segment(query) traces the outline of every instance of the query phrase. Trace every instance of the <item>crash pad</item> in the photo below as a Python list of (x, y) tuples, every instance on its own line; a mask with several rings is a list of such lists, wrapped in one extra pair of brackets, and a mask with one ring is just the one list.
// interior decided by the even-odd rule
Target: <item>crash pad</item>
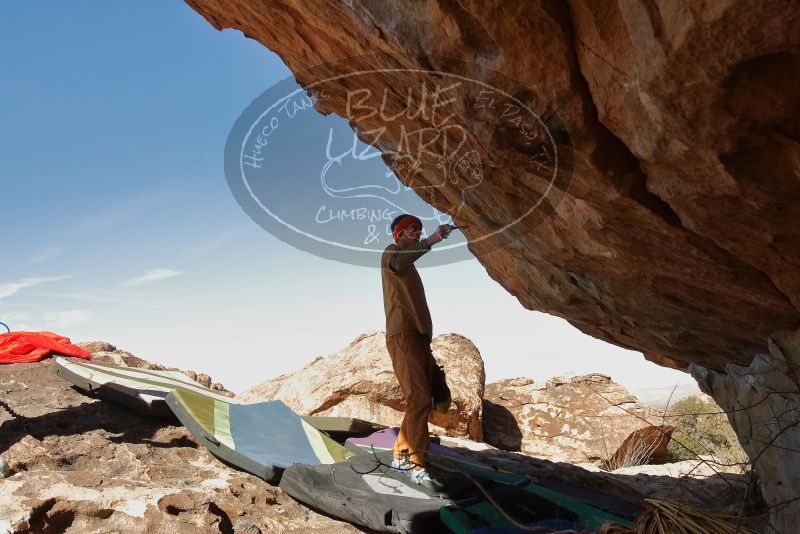
[[(586, 526), (577, 515), (556, 505), (550, 501), (520, 488), (509, 486), (495, 488), (488, 493), (499, 503), (503, 510), (521, 524), (528, 524), (544, 520), (557, 520), (580, 526), (582, 531)], [(464, 499), (442, 507), (440, 511), (441, 520), (453, 534), (468, 534), (478, 529), (489, 527), (507, 527), (512, 525), (499, 510), (483, 494), (468, 499)], [(546, 532), (546, 528), (541, 531)]]
[(330, 464), (342, 461), (352, 454), (345, 448), (323, 433), (314, 428), (280, 401), (249, 404), (236, 404), (227, 399), (215, 398), (185, 389), (175, 389), (167, 397), (166, 401), (169, 407), (187, 429), (215, 455), (224, 461), (268, 481), (275, 481), (280, 477), (284, 469), (296, 463), (309, 464)]
[(69, 338), (50, 332), (38, 332), (11, 331), (0, 335), (0, 364), (13, 363), (28, 363), (38, 361), (52, 353), (60, 354), (87, 359), (91, 356), (89, 352), (71, 343)]
[(172, 391), (177, 389), (195, 392), (214, 399), (221, 399), (234, 403), (239, 401), (224, 396), (214, 390), (204, 387), (178, 371), (152, 370), (58, 357), (53, 361), (53, 370), (55, 374), (81, 390), (124, 404), (132, 408), (152, 415), (174, 417), (172, 412), (166, 403), (166, 397)]
[(558, 478), (557, 471), (548, 476), (544, 475), (537, 477), (536, 484), (529, 488), (535, 488), (538, 493), (544, 496), (558, 496), (565, 497), (590, 506), (616, 517), (621, 518), (620, 522), (633, 519), (644, 513), (644, 508), (636, 504), (605, 493), (570, 484)]
[[(526, 529), (514, 527), (485, 527), (470, 531), (470, 534), (527, 534), (531, 532), (539, 532), (543, 534), (555, 532), (563, 532), (570, 533), (579, 532), (583, 533), (587, 531), (577, 524), (562, 520), (542, 520), (526, 524)], [(537, 529), (532, 529), (529, 527), (540, 527)]]
[[(167, 395), (175, 389), (188, 390), (232, 404), (240, 403), (239, 399), (227, 397), (194, 381), (180, 371), (153, 370), (59, 357), (54, 360), (53, 369), (57, 375), (83, 391), (123, 404), (149, 415), (168, 417), (174, 417), (174, 413), (168, 406), (166, 402)], [(327, 433), (334, 439), (343, 443), (347, 438), (368, 435), (385, 426), (351, 417), (302, 416), (303, 420), (316, 429)]]
[(423, 533), (439, 533), (447, 531), (439, 519), (440, 507), (454, 502), (441, 494), (412, 483), (408, 475), (378, 464), (372, 455), (364, 454), (351, 457), (347, 461), (328, 465), (294, 465), (286, 469), (280, 482), (280, 488), (292, 497), (312, 508), (359, 526), (379, 532)]
[[(543, 520), (560, 520), (579, 525), (581, 530), (594, 530), (608, 522), (630, 527), (631, 522), (623, 518), (610, 514), (586, 504), (573, 498), (534, 484), (522, 488), (507, 486), (491, 490), (487, 492), (500, 504), (504, 511), (521, 524), (530, 524)], [(514, 533), (523, 530), (511, 528), (513, 524), (483, 495), (469, 499), (458, 501), (441, 509), (441, 520), (456, 534), (466, 534), (482, 527), (510, 528)]]
[[(435, 443), (431, 443), (429, 448), (428, 463), (444, 472), (468, 473), (469, 475), (483, 479), (517, 486), (530, 484), (530, 480), (528, 476), (503, 470), (488, 463), (480, 462), (461, 454), (450, 448), (439, 445)], [(391, 451), (400, 428), (394, 427), (382, 430), (362, 438), (348, 438), (346, 444), (350, 450), (368, 452), (375, 450), (382, 451)]]
[(383, 532), (424, 533), (456, 532), (465, 533), (481, 527), (509, 525), (487, 498), (484, 491), (501, 504), (505, 510), (523, 522), (548, 519), (559, 519), (580, 524), (589, 524), (587, 517), (606, 517), (602, 512), (585, 505), (576, 506), (576, 512), (563, 505), (564, 499), (557, 500), (528, 491), (525, 487), (514, 486), (489, 479), (480, 479), (481, 489), (472, 481), (451, 472), (443, 472), (430, 467), (445, 488), (438, 492), (413, 483), (407, 474), (387, 467), (392, 458), (390, 451), (371, 449), (370, 452), (350, 457), (346, 461), (330, 465), (306, 465), (296, 464), (286, 469), (279, 485), (287, 494), (310, 507), (362, 527)]
[[(521, 498), (534, 499), (531, 495), (546, 500), (557, 509), (565, 511), (561, 516), (551, 516), (546, 519), (576, 517), (583, 523), (597, 529), (605, 520), (629, 525), (629, 520), (642, 512), (640, 507), (609, 495), (570, 485), (559, 480), (539, 479), (534, 485), (528, 476), (506, 471), (490, 464), (482, 462), (448, 447), (435, 443), (430, 443), (428, 460), (434, 469), (439, 468), (447, 472), (461, 472), (484, 481), (490, 481), (522, 489)], [(379, 431), (365, 438), (349, 438), (346, 443), (349, 448), (366, 452), (379, 451), (390, 459), (391, 451), (399, 429), (395, 427)], [(481, 494), (473, 504), (481, 503), (477, 511), (484, 510), (487, 502)], [(501, 521), (485, 525), (500, 526), (509, 524)], [(445, 516), (449, 513), (443, 511)]]
[(362, 437), (367, 436), (379, 430), (387, 428), (386, 426), (356, 418), (347, 417), (325, 416), (301, 416), (305, 421), (318, 430), (325, 432), (337, 441), (343, 441), (350, 437)]

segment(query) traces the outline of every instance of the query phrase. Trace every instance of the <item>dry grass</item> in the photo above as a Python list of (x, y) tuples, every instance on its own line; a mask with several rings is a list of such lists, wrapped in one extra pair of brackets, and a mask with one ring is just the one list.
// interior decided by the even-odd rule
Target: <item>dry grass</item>
[(597, 530), (597, 534), (752, 534), (756, 532), (736, 525), (736, 517), (709, 513), (674, 500), (661, 500), (645, 499), (644, 504), (646, 511), (635, 520), (634, 527), (627, 527), (611, 523), (607, 523)]
[(736, 517), (710, 513), (692, 507), (684, 503), (672, 500), (656, 500), (646, 499), (644, 503), (646, 511), (635, 520), (638, 534), (657, 534), (664, 533), (687, 534), (701, 533), (712, 534), (756, 534), (752, 531), (736, 525)]
[(647, 464), (651, 461), (653, 454), (663, 441), (665, 437), (658, 435), (654, 438), (642, 431), (636, 431), (629, 439), (623, 453), (619, 455), (619, 451), (610, 458), (602, 461), (600, 465), (601, 469), (608, 471), (613, 471), (620, 468), (637, 466)]

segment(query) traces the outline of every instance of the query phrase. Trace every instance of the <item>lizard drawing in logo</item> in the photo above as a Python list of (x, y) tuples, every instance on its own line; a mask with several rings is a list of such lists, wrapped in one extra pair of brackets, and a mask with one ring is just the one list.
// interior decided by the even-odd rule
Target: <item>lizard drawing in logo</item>
[[(483, 180), (483, 169), (478, 151), (469, 150), (465, 142), (460, 143), (454, 154), (438, 155), (427, 169), (423, 163), (422, 158), (394, 151), (386, 151), (382, 153), (371, 146), (361, 143), (353, 133), (353, 143), (345, 152), (332, 154), (333, 130), (330, 129), (326, 150), (326, 160), (320, 172), (320, 183), (323, 190), (329, 197), (341, 199), (364, 198), (401, 212), (415, 212), (422, 221), (434, 221), (437, 225), (459, 220), (459, 216), (467, 201), (467, 191), (480, 185)], [(354, 172), (355, 165), (370, 165), (369, 180), (365, 183), (354, 183), (354, 176), (364, 176), (362, 172)], [(418, 197), (426, 201), (430, 208), (430, 216), (420, 212)], [(378, 166), (366, 162), (375, 158), (381, 158), (386, 165)], [(448, 213), (444, 213), (432, 206), (435, 204), (446, 206)], [(407, 183), (400, 182), (397, 176), (402, 176)], [(458, 194), (456, 202), (451, 199)]]

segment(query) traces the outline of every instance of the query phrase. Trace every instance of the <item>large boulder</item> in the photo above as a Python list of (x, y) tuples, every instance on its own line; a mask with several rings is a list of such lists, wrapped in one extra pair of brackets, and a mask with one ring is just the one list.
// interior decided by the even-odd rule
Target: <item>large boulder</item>
[[(306, 415), (352, 416), (395, 427), (402, 421), (405, 403), (386, 348), (385, 333), (381, 331), (370, 331), (359, 336), (343, 349), (326, 357), (319, 357), (296, 372), (267, 381), (243, 393), (240, 398), (248, 402), (280, 400), (297, 412)], [(452, 436), (469, 438), (480, 441), (482, 437), (481, 414), (485, 375), (482, 359), (478, 350), (467, 338), (456, 334), (444, 334), (434, 338), (431, 345), (433, 354), (439, 364), (444, 366), (453, 399), (452, 405), (447, 414), (433, 413), (430, 420), (436, 431)]]
[(754, 469), (758, 475), (762, 493), (772, 513), (769, 521), (776, 532), (794, 532), (800, 518), (800, 479), (797, 475), (800, 464), (800, 331), (784, 331), (773, 334), (768, 340), (769, 352), (757, 355), (749, 366), (727, 365), (725, 373), (694, 364), (690, 368), (692, 374), (697, 380), (702, 390), (711, 395), (725, 411), (746, 453), (754, 462)]
[(484, 438), (486, 442), (502, 449), (522, 452), (533, 456), (574, 463), (597, 462), (611, 458), (629, 436), (635, 431), (662, 422), (659, 412), (640, 404), (632, 394), (605, 375), (591, 374), (572, 378), (554, 378), (540, 384), (528, 378), (506, 379), (486, 385), (484, 404)]

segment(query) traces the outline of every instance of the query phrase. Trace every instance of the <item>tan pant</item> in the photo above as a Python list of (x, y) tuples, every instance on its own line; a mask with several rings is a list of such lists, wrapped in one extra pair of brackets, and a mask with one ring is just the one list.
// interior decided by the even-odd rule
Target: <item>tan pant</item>
[(412, 462), (418, 465), (424, 465), (427, 456), (429, 440), (428, 425), (428, 417), (431, 410), (431, 385), (432, 367), (435, 363), (427, 336), (412, 329), (407, 329), (396, 333), (386, 338), (387, 349), (391, 358), (394, 370), (407, 403), (407, 407), (393, 451), (394, 458), (403, 458), (408, 453)]

